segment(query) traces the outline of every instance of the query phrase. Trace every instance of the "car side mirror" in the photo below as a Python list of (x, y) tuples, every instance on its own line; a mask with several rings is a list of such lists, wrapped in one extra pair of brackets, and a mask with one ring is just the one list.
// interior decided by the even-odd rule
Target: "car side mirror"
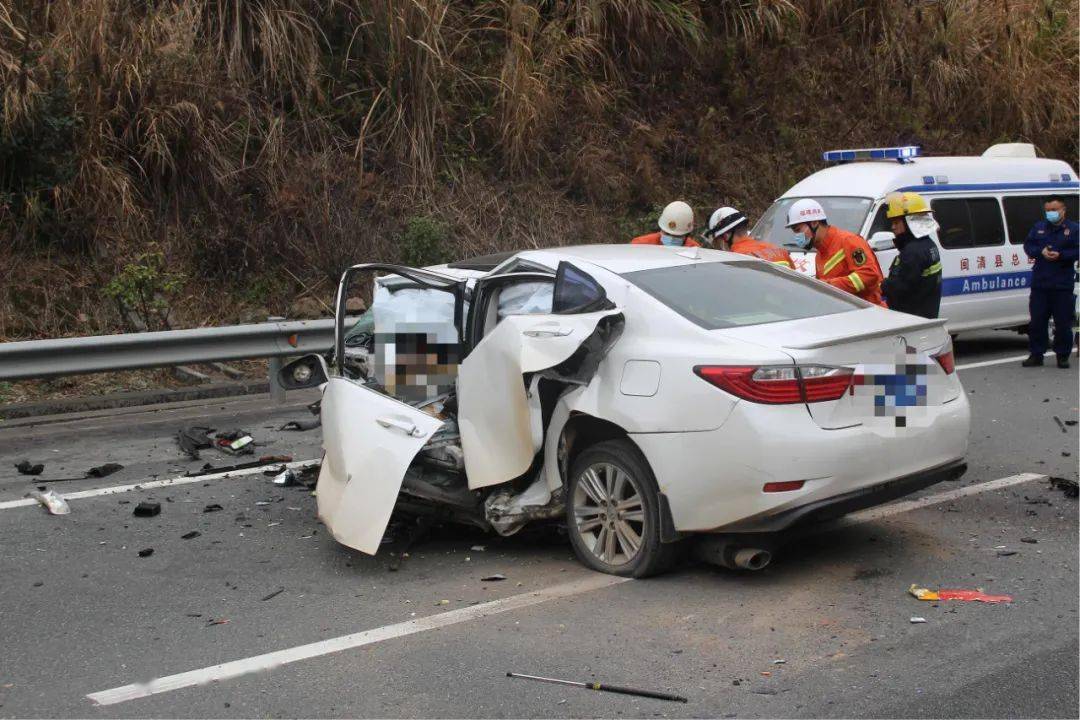
[(876, 252), (879, 252), (895, 248), (895, 233), (888, 231), (879, 231), (872, 234), (868, 241), (869, 246)]
[(278, 380), (281, 386), (287, 390), (296, 390), (316, 387), (328, 381), (329, 377), (329, 370), (325, 358), (318, 354), (309, 354), (296, 359), (283, 366), (278, 375)]

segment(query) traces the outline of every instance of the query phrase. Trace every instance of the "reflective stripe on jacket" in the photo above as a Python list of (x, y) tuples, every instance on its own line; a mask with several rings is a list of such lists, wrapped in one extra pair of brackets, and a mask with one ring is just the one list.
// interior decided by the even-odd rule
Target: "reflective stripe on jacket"
[(865, 240), (861, 236), (830, 225), (827, 229), (823, 239), (815, 242), (816, 256), (816, 271), (818, 279), (875, 304), (884, 306), (880, 290), (882, 279), (882, 273), (876, 257)]

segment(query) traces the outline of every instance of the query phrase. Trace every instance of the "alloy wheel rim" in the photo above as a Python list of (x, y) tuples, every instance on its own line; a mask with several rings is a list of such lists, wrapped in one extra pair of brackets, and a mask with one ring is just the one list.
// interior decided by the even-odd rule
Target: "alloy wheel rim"
[(610, 463), (595, 463), (584, 470), (579, 478), (574, 491), (573, 502), (575, 529), (581, 541), (599, 561), (611, 566), (624, 565), (634, 560), (640, 552), (644, 533), (644, 511), (641, 491), (635, 478), (620, 468)]

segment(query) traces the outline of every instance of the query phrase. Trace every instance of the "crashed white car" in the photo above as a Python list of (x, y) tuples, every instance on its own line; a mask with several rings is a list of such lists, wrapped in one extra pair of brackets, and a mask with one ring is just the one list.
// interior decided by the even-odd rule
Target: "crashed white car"
[[(380, 264), (357, 265), (344, 273), (338, 293), (335, 349), (330, 362), (312, 354), (285, 366), (280, 379), (288, 388), (322, 385), (323, 459), (316, 492), (319, 516), (339, 543), (375, 555), (394, 511), (432, 514), (507, 535), (534, 521), (564, 518), (575, 553), (585, 565), (604, 572), (640, 577), (664, 570), (686, 538), (705, 539), (706, 555), (726, 566), (757, 569), (769, 561), (768, 539), (778, 531), (878, 504), (964, 473), (970, 409), (953, 367), (951, 341), (942, 323), (879, 308), (814, 280), (746, 256), (710, 250), (628, 245), (591, 245), (519, 252), (499, 259), (422, 269)], [(347, 329), (344, 309), (349, 292), (365, 277), (374, 284), (374, 300), (361, 322)]]

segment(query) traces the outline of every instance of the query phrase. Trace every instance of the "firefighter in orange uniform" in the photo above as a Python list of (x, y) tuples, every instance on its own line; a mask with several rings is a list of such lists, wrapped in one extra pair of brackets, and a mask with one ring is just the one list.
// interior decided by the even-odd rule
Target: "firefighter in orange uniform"
[(819, 203), (811, 199), (801, 199), (794, 202), (789, 209), (787, 227), (795, 232), (795, 241), (802, 248), (808, 250), (812, 247), (816, 252), (816, 273), (819, 280), (881, 306), (885, 307), (880, 290), (883, 276), (876, 257), (864, 238), (858, 235), (828, 224), (825, 212)]
[(725, 250), (758, 258), (791, 269), (795, 268), (790, 255), (786, 250), (769, 243), (758, 240), (748, 234), (749, 221), (742, 212), (730, 207), (722, 207), (713, 212), (704, 235), (707, 239), (711, 239), (715, 249)]
[(690, 235), (695, 225), (693, 210), (690, 205), (682, 201), (674, 201), (666, 206), (660, 216), (658, 224), (660, 231), (633, 238), (630, 244), (649, 245), (659, 245), (683, 247), (701, 247), (701, 244)]

